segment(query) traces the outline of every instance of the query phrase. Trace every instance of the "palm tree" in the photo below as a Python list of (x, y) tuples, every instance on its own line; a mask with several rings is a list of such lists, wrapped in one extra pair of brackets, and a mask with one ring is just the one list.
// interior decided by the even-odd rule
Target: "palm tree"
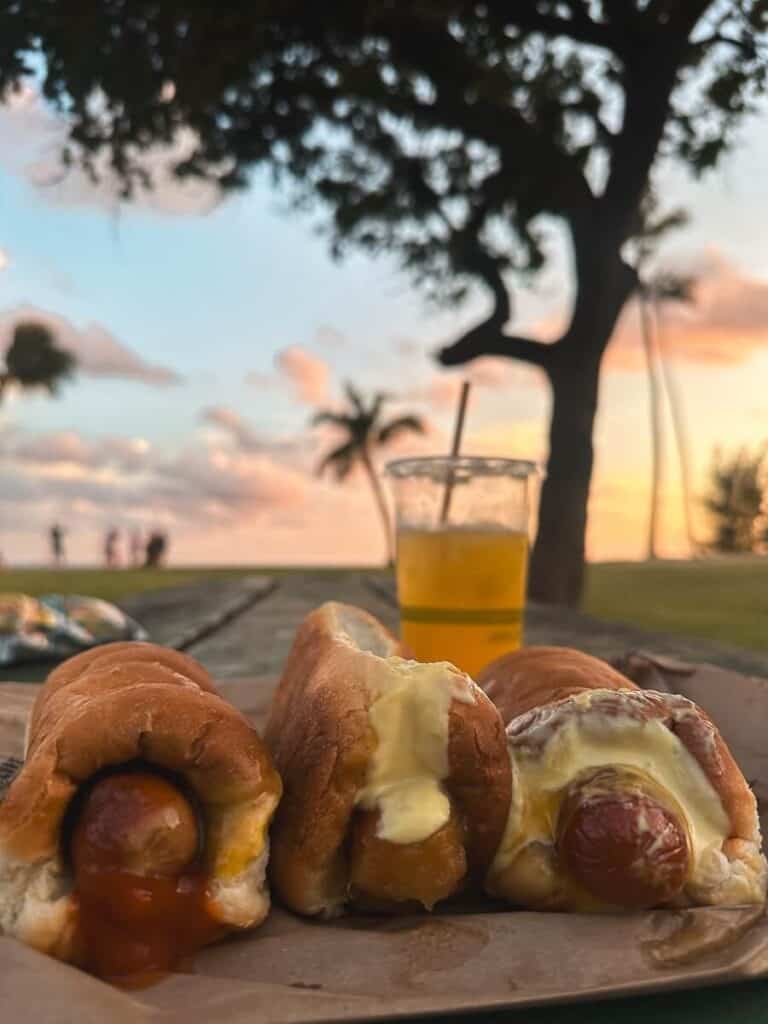
[(648, 381), (651, 431), (651, 488), (646, 557), (649, 561), (657, 558), (658, 525), (661, 491), (663, 448), (662, 394), (655, 353), (655, 348), (649, 298), (649, 290), (641, 281), (638, 287), (638, 298), (641, 321), (641, 334), (645, 358)]
[(392, 534), (388, 510), (380, 481), (373, 463), (373, 449), (386, 444), (405, 433), (423, 434), (425, 430), (422, 420), (416, 415), (402, 415), (385, 423), (381, 423), (381, 413), (388, 396), (377, 392), (370, 403), (366, 402), (358, 390), (351, 384), (346, 383), (344, 388), (349, 404), (349, 410), (341, 413), (328, 410), (316, 414), (312, 421), (314, 425), (327, 424), (337, 427), (344, 432), (345, 439), (324, 457), (318, 467), (318, 474), (322, 475), (327, 470), (331, 470), (339, 482), (346, 480), (356, 465), (361, 466), (369, 481), (385, 535), (388, 564), (393, 564)]
[(660, 242), (668, 232), (684, 226), (688, 221), (687, 213), (681, 209), (674, 209), (666, 213), (661, 213), (659, 198), (652, 190), (645, 197), (639, 213), (637, 229), (633, 242), (635, 267), (637, 271), (637, 293), (641, 322), (641, 334), (646, 363), (649, 391), (649, 406), (652, 448), (651, 457), (651, 489), (647, 545), (647, 559), (652, 560), (657, 557), (658, 526), (663, 468), (663, 422), (662, 418), (663, 384), (659, 374), (652, 313), (654, 280), (646, 277), (644, 272)]
[(686, 533), (691, 552), (697, 551), (691, 516), (690, 461), (680, 395), (667, 360), (662, 329), (662, 307), (671, 302), (692, 304), (694, 300), (694, 278), (661, 271), (652, 277), (639, 280), (637, 292), (641, 321), (641, 334), (648, 378), (652, 449), (652, 478), (647, 551), (647, 559), (652, 560), (657, 557), (658, 526), (663, 468), (662, 400), (665, 391), (671, 412), (674, 436), (679, 458)]
[(664, 304), (671, 302), (691, 304), (695, 301), (695, 278), (691, 276), (682, 276), (671, 273), (659, 273), (652, 279), (650, 287), (650, 300), (654, 315), (656, 343), (663, 381), (671, 413), (673, 430), (678, 454), (686, 535), (691, 553), (695, 555), (699, 552), (700, 546), (694, 532), (692, 520), (692, 501), (689, 441), (685, 424), (680, 392), (669, 362), (664, 331), (662, 313)]
[(29, 321), (17, 324), (13, 332), (12, 341), (5, 355), (5, 369), (0, 372), (0, 400), (9, 384), (15, 383), (25, 390), (43, 386), (52, 396), (56, 394), (61, 383), (73, 375), (76, 365), (75, 357), (69, 352), (58, 347), (53, 332), (42, 323)]

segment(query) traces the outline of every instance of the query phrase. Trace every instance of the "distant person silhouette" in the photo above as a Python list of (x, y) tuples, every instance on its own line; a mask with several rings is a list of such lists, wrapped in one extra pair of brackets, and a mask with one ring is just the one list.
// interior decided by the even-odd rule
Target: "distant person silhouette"
[(117, 568), (119, 564), (118, 547), (119, 534), (118, 530), (114, 528), (110, 528), (105, 535), (104, 550), (104, 554), (105, 564), (107, 568), (112, 569)]
[(64, 543), (64, 532), (62, 527), (58, 523), (54, 523), (50, 528), (49, 534), (51, 546), (52, 558), (54, 566), (59, 567), (66, 563), (66, 557)]
[(147, 542), (146, 549), (145, 568), (151, 568), (159, 567), (161, 565), (167, 549), (167, 537), (162, 531), (156, 530), (151, 533)]

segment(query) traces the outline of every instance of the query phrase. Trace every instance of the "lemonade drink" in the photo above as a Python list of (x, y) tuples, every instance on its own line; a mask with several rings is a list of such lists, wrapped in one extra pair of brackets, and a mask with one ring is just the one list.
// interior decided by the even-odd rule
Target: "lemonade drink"
[(494, 525), (460, 525), (429, 529), (400, 526), (397, 536), (397, 579), (402, 639), (420, 661), (448, 660), (473, 676), (496, 657), (521, 646), (528, 557), (528, 538), (525, 532)]

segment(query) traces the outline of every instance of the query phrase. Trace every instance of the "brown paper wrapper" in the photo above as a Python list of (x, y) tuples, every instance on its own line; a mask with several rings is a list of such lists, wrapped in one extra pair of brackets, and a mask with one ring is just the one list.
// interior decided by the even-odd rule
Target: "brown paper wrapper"
[[(393, 919), (351, 916), (329, 923), (304, 921), (277, 907), (257, 932), (208, 948), (178, 972), (139, 992), (123, 992), (7, 939), (0, 939), (0, 989), (5, 1019), (87, 1024), (108, 1020), (120, 1024), (183, 1020), (187, 1024), (266, 1024), (390, 1019), (420, 1014), (468, 1013), (485, 1009), (508, 1009), (710, 985), (768, 976), (768, 921), (762, 908), (703, 909), (611, 916), (518, 913), (490, 903), (450, 908), (434, 914)], [(634, 651), (618, 661), (620, 667), (643, 687), (682, 693), (699, 703), (715, 719), (764, 806), (768, 791), (768, 681), (750, 678), (707, 665), (693, 665)], [(22, 752), (24, 723), (36, 688), (0, 684), (0, 776)], [(272, 688), (266, 681), (248, 680), (222, 684), (222, 693), (261, 725)]]

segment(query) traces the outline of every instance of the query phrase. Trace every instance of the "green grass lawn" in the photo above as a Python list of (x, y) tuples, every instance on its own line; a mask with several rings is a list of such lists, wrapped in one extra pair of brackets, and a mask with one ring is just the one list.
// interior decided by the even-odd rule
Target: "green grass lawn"
[[(172, 568), (157, 570), (131, 569), (110, 570), (100, 569), (9, 569), (0, 571), (0, 591), (8, 593), (23, 593), (35, 596), (51, 593), (70, 593), (102, 598), (113, 602), (148, 590), (185, 584), (208, 578), (218, 578), (257, 574), (273, 576), (285, 575), (305, 570), (300, 567), (229, 567), (217, 568), (199, 567), (195, 568)], [(347, 568), (311, 567), (310, 571), (331, 576), (357, 570)]]
[(131, 569), (111, 571), (100, 569), (13, 569), (0, 572), (0, 589), (4, 592), (18, 592), (36, 596), (51, 593), (73, 593), (102, 598), (114, 602), (126, 597), (152, 589), (179, 585), (212, 576), (240, 575), (255, 571), (250, 569), (174, 569), (155, 570)]
[(738, 557), (732, 559), (717, 559), (686, 562), (630, 563), (603, 563), (589, 566), (584, 607), (587, 612), (603, 619), (625, 622), (661, 631), (699, 636), (721, 643), (764, 650), (768, 648), (768, 558)]

